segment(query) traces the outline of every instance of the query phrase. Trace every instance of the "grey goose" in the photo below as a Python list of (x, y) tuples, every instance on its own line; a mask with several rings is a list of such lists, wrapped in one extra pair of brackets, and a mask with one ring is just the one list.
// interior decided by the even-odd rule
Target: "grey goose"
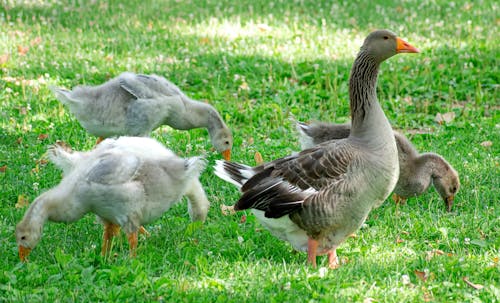
[(109, 251), (112, 237), (116, 235), (121, 228), (127, 234), (131, 257), (136, 255), (137, 233), (142, 225), (154, 221), (185, 195), (188, 199), (188, 210), (192, 220), (204, 221), (209, 208), (209, 202), (198, 179), (206, 164), (206, 160), (200, 157), (195, 157), (184, 159), (177, 156), (154, 139), (143, 137), (121, 137), (117, 139), (106, 139), (89, 152), (69, 152), (60, 146), (54, 146), (49, 149), (49, 158), (64, 170), (64, 176), (58, 185), (38, 196), (30, 206), (16, 228), (16, 240), (18, 245), (20, 260), (25, 261), (30, 252), (40, 241), (44, 224), (48, 221), (70, 223), (78, 220), (88, 213), (95, 213), (104, 224), (102, 254), (106, 255)]
[(163, 77), (155, 75), (146, 75), (124, 72), (118, 76), (98, 86), (77, 86), (70, 91), (62, 88), (51, 87), (57, 99), (68, 107), (83, 127), (91, 134), (103, 138), (118, 136), (149, 136), (152, 131), (162, 125), (168, 125), (175, 129), (182, 130), (187, 130), (195, 128), (207, 128), (212, 143), (216, 150), (222, 154), (226, 160), (230, 160), (230, 153), (233, 142), (232, 134), (216, 109), (212, 106), (206, 103), (194, 100), (188, 97), (174, 84)]
[(251, 209), (260, 223), (278, 238), (288, 241), (296, 250), (307, 251), (309, 263), (316, 268), (316, 255), (327, 254), (329, 267), (336, 268), (339, 264), (336, 252), (337, 246), (361, 226), (372, 209), (383, 202), (392, 191), (398, 179), (399, 169), (396, 142), (390, 125), (377, 99), (376, 90), (378, 72), (380, 64), (387, 59), (399, 53), (416, 53), (418, 50), (388, 30), (377, 30), (367, 36), (354, 62), (351, 72), (349, 83), (350, 106), (352, 119), (352, 128), (348, 138), (317, 145), (293, 155), (282, 158), (254, 167), (231, 162), (218, 160), (215, 166), (215, 173), (221, 178), (236, 185), (241, 190), (242, 195), (235, 205), (234, 210)]

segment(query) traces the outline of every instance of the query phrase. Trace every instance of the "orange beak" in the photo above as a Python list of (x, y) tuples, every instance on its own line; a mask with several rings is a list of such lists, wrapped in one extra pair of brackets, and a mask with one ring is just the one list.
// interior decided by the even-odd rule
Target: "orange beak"
[(232, 150), (228, 149), (222, 152), (222, 154), (223, 158), (227, 161), (230, 161), (231, 157), (231, 151)]
[(31, 251), (31, 248), (28, 248), (21, 245), (18, 246), (19, 252), (19, 256), (21, 261), (23, 262), (27, 262), (27, 258)]
[(419, 53), (420, 51), (415, 47), (409, 44), (409, 43), (398, 37), (396, 40), (397, 42), (396, 53)]

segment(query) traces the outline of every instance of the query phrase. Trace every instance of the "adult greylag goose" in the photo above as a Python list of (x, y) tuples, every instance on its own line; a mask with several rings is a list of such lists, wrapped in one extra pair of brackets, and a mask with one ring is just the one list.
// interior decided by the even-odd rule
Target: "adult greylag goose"
[[(447, 211), (450, 212), (452, 208), (455, 196), (458, 192), (460, 185), (459, 176), (456, 170), (440, 155), (433, 153), (426, 153), (420, 154), (409, 140), (402, 134), (394, 131), (398, 152), (400, 175), (394, 190), (393, 200), (397, 203), (405, 203), (409, 197), (418, 196), (428, 190), (430, 183), (434, 185), (437, 191), (444, 201)], [(299, 140), (302, 149), (310, 148), (317, 144), (332, 140), (336, 140), (348, 137), (350, 132), (351, 124), (336, 124), (321, 122), (315, 122), (308, 124), (301, 122), (297, 122), (296, 126), (299, 134)]]
[(116, 235), (121, 227), (127, 235), (131, 256), (135, 256), (137, 244), (137, 233), (141, 225), (154, 221), (185, 195), (189, 198), (188, 209), (192, 220), (205, 220), (210, 204), (198, 179), (206, 164), (206, 160), (200, 157), (195, 157), (184, 159), (177, 156), (154, 139), (142, 137), (121, 137), (117, 139), (106, 139), (90, 152), (74, 152), (70, 154), (58, 145), (49, 149), (50, 158), (57, 161), (58, 165), (65, 163), (64, 177), (58, 185), (37, 197), (26, 212), (22, 220), (16, 226), (16, 237), (20, 257), (24, 262), (30, 252), (40, 240), (43, 227), (47, 220), (55, 222), (74, 222), (90, 212), (94, 213), (104, 222), (104, 230), (102, 252), (104, 256), (109, 251), (112, 237)]
[(190, 99), (174, 84), (163, 77), (155, 75), (145, 75), (125, 72), (99, 86), (77, 86), (70, 91), (66, 89), (51, 87), (57, 99), (67, 106), (86, 130), (93, 135), (103, 138), (118, 136), (149, 136), (150, 132), (162, 125), (168, 125), (175, 129), (182, 130), (187, 130), (195, 128), (207, 128), (212, 143), (216, 150), (222, 153), (225, 159), (229, 160), (233, 141), (232, 134), (215, 108), (206, 103)]
[(296, 250), (307, 251), (309, 263), (316, 268), (316, 255), (327, 253), (329, 268), (335, 268), (339, 265), (336, 253), (337, 246), (362, 225), (371, 209), (385, 200), (396, 184), (399, 172), (397, 149), (392, 129), (377, 99), (376, 88), (379, 65), (385, 60), (398, 53), (416, 53), (417, 49), (387, 30), (378, 30), (367, 36), (352, 67), (349, 85), (350, 105), (353, 126), (349, 137), (338, 141), (324, 143), (290, 156), (279, 159), (254, 167), (226, 161), (217, 161), (214, 172), (223, 179), (234, 184), (240, 188), (242, 195), (235, 205), (235, 210), (251, 209), (259, 221), (276, 236), (291, 243)]

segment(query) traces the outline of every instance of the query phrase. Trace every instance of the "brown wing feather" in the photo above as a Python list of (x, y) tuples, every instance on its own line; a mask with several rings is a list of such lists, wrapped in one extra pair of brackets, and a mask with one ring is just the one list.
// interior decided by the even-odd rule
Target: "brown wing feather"
[(280, 177), (292, 184), (302, 189), (312, 188), (319, 190), (347, 172), (348, 167), (355, 155), (351, 150), (355, 150), (352, 145), (345, 140), (340, 140), (333, 142), (327, 142), (305, 150), (294, 156), (289, 157), (271, 162), (265, 168), (273, 167), (271, 175), (276, 177)]
[[(312, 198), (317, 195), (321, 195), (324, 188), (342, 179), (342, 175), (346, 173), (349, 165), (355, 156), (352, 152), (353, 148), (345, 139), (334, 142), (328, 142), (303, 151), (297, 154), (276, 160), (263, 165), (258, 169), (261, 171), (248, 180), (241, 189), (243, 194), (234, 207), (239, 210), (250, 208), (254, 208), (265, 211), (266, 217), (276, 218), (300, 210), (303, 206), (304, 199), (321, 202), (321, 199)], [(312, 188), (319, 192), (313, 194), (304, 192), (302, 191)]]

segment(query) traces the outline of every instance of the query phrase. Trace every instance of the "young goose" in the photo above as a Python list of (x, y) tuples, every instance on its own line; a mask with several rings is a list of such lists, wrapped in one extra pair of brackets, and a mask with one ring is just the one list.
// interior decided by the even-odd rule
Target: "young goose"
[(362, 225), (371, 209), (384, 201), (393, 189), (397, 181), (399, 172), (397, 149), (392, 129), (377, 99), (376, 90), (377, 76), (380, 63), (398, 53), (410, 52), (415, 53), (417, 49), (387, 30), (378, 30), (368, 35), (352, 67), (349, 85), (351, 114), (354, 119), (350, 137), (333, 142), (328, 142), (300, 152), (253, 168), (245, 165), (224, 161), (217, 161), (214, 172), (223, 179), (234, 184), (240, 188), (242, 195), (235, 205), (235, 210), (252, 209), (258, 220), (276, 236), (291, 243), (294, 248), (308, 253), (308, 262), (316, 267), (316, 255), (327, 253), (330, 269), (338, 266), (336, 247)]
[(71, 91), (59, 88), (51, 87), (57, 99), (68, 106), (70, 110), (89, 133), (102, 138), (117, 136), (149, 136), (150, 132), (162, 125), (168, 125), (176, 129), (185, 130), (196, 128), (207, 128), (213, 145), (217, 151), (222, 153), (225, 159), (229, 161), (233, 140), (231, 132), (215, 108), (208, 104), (190, 99), (174, 84), (162, 77), (155, 75), (143, 75), (126, 72), (100, 86), (77, 86)]
[(66, 163), (64, 177), (58, 185), (36, 198), (16, 227), (16, 238), (21, 260), (25, 261), (29, 253), (37, 244), (41, 237), (43, 226), (47, 220), (57, 222), (74, 222), (90, 212), (94, 213), (104, 222), (104, 231), (102, 253), (106, 254), (109, 250), (112, 237), (122, 228), (128, 237), (131, 256), (135, 256), (137, 244), (137, 233), (141, 225), (154, 221), (185, 195), (189, 198), (188, 208), (192, 220), (205, 220), (210, 204), (198, 179), (207, 164), (203, 158), (197, 157), (182, 159), (153, 139), (140, 137), (121, 137), (117, 139), (106, 139), (90, 152), (73, 152), (69, 157), (66, 150), (57, 145), (49, 150), (50, 157), (60, 163)]
[[(405, 203), (409, 197), (421, 195), (428, 189), (431, 183), (435, 186), (436, 190), (443, 199), (448, 213), (452, 208), (454, 198), (458, 191), (460, 186), (459, 176), (455, 169), (440, 155), (433, 153), (428, 153), (420, 154), (406, 137), (398, 132), (394, 132), (398, 151), (400, 173), (398, 181), (394, 190), (394, 200), (398, 203)], [(336, 140), (348, 137), (350, 132), (350, 124), (336, 124), (321, 122), (314, 122), (309, 124), (298, 122), (296, 124), (302, 149), (310, 148), (317, 144), (331, 140)]]

